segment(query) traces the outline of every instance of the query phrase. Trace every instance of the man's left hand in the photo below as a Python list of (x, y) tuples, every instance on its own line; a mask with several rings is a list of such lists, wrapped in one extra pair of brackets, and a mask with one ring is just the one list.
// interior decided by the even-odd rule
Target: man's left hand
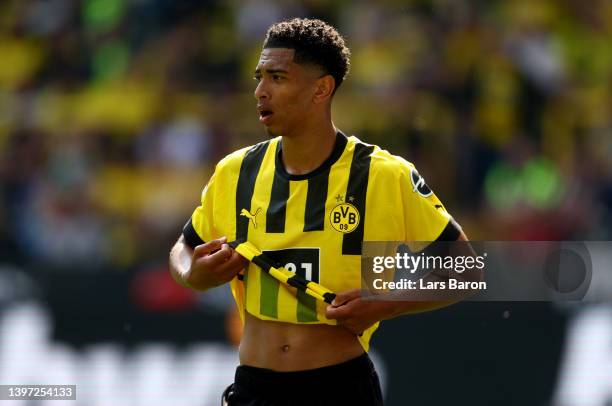
[(354, 289), (343, 292), (337, 294), (331, 305), (326, 308), (326, 317), (329, 319), (336, 319), (339, 325), (343, 326), (356, 334), (360, 334), (369, 327), (378, 321), (386, 318), (386, 308), (388, 304), (380, 301), (362, 300), (360, 289)]

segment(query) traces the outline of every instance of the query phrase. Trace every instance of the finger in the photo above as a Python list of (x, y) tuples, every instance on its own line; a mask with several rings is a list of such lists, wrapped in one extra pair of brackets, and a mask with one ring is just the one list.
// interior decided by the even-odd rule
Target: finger
[(221, 237), (221, 238), (209, 241), (209, 242), (196, 246), (194, 250), (194, 257), (196, 258), (204, 256), (220, 248), (222, 244), (226, 241), (226, 237)]
[(234, 251), (228, 260), (227, 260), (219, 266), (219, 272), (226, 274), (230, 274), (234, 276), (245, 268), (245, 266), (248, 262), (239, 254)]
[(244, 266), (246, 261), (238, 254), (234, 252), (231, 258), (215, 268), (215, 273), (219, 280), (226, 282), (231, 281), (239, 273), (244, 270)]
[(216, 267), (222, 264), (228, 260), (232, 255), (232, 250), (227, 243), (223, 243), (218, 251), (207, 256), (202, 260), (206, 261), (207, 265), (212, 267)]
[(361, 336), (368, 326), (364, 326), (363, 323), (361, 323), (352, 319), (348, 318), (340, 318), (342, 319), (337, 319), (337, 324), (347, 329), (353, 333), (353, 334)]
[(332, 302), (332, 306), (338, 307), (343, 305), (357, 298), (359, 298), (361, 294), (359, 289), (353, 289), (351, 290), (350, 290), (338, 293)]
[(337, 315), (336, 308), (331, 305), (328, 305), (326, 308), (325, 313), (325, 317), (328, 319), (337, 319)]
[(242, 257), (239, 253), (233, 250), (232, 249), (232, 253), (231, 257), (227, 260), (228, 265), (235, 266), (241, 269), (243, 269), (247, 266), (249, 262), (246, 258)]
[(332, 305), (328, 305), (326, 308), (326, 315), (325, 313), (326, 318), (330, 319), (334, 319), (338, 320), (339, 324), (343, 320), (347, 318), (350, 310), (348, 309), (344, 306), (337, 307)]

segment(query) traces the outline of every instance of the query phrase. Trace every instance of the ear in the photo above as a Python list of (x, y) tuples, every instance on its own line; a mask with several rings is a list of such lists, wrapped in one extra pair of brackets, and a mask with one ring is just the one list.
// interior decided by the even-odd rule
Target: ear
[(318, 104), (329, 100), (331, 97), (335, 88), (335, 80), (332, 75), (328, 74), (316, 79), (315, 90), (313, 97), (313, 101)]

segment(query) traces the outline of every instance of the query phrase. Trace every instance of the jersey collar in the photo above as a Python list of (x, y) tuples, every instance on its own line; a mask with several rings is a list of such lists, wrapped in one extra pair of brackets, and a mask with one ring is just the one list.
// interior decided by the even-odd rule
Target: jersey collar
[(309, 173), (297, 175), (289, 174), (286, 170), (282, 162), (282, 138), (277, 144), (276, 148), (275, 169), (277, 174), (283, 178), (295, 181), (310, 179), (327, 170), (340, 158), (347, 144), (348, 140), (345, 134), (340, 131), (338, 131), (336, 135), (336, 139), (334, 147), (328, 158), (317, 168)]

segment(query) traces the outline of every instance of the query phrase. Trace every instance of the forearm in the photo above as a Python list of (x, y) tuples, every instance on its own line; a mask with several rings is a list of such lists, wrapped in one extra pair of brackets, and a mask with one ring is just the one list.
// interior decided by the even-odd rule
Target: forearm
[(192, 249), (181, 236), (171, 250), (169, 261), (170, 272), (176, 282), (185, 287), (201, 291), (216, 287), (231, 280), (243, 269), (247, 262), (227, 245), (225, 237), (207, 242)]
[[(474, 268), (463, 272), (458, 272), (454, 270), (442, 271), (435, 271), (428, 274), (419, 281), (415, 288), (408, 291), (393, 291), (385, 294), (390, 300), (381, 305), (384, 319), (388, 319), (405, 314), (411, 314), (435, 310), (448, 306), (466, 299), (478, 292), (473, 289), (450, 289), (449, 280), (454, 279), (460, 283), (479, 282), (485, 279), (483, 269)], [(475, 257), (475, 253), (463, 233), (459, 241), (463, 242), (455, 245), (453, 255), (468, 256)], [(426, 288), (430, 286), (436, 286), (436, 289)]]
[(188, 282), (189, 271), (191, 263), (191, 259), (193, 254), (193, 250), (185, 244), (184, 237), (181, 236), (171, 250), (169, 258), (169, 266), (172, 277), (180, 285), (185, 287), (192, 288)]

